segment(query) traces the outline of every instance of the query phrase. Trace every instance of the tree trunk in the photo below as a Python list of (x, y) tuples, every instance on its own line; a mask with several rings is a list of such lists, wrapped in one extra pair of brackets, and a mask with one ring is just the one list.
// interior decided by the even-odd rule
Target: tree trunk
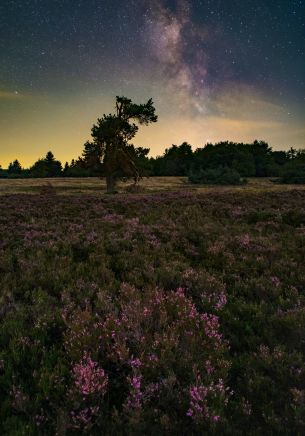
[(106, 182), (107, 190), (107, 194), (112, 194), (117, 192), (116, 189), (116, 179), (113, 174), (110, 174), (106, 175)]

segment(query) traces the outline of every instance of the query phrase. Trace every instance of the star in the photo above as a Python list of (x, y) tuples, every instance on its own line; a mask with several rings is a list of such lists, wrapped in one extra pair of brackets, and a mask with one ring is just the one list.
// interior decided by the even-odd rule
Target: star
[[(304, 53), (305, 41), (305, 2), (299, 0), (268, 2), (264, 0), (245, 0), (241, 2), (198, 0), (155, 0), (148, 2), (137, 0), (88, 0), (43, 2), (24, 0), (4, 0), (0, 7), (0, 27), (2, 31), (0, 42), (1, 59), (0, 80), (0, 118), (8, 120), (0, 132), (0, 144), (17, 144), (18, 149), (31, 148), (47, 136), (45, 130), (37, 131), (38, 126), (57, 126), (49, 132), (60, 152), (67, 147), (79, 150), (95, 118), (108, 109), (114, 95), (124, 94), (138, 101), (151, 97), (157, 102), (161, 120), (171, 118), (181, 125), (181, 120), (198, 121), (198, 131), (220, 115), (222, 120), (236, 116), (236, 106), (245, 108), (242, 117), (249, 119), (258, 118), (260, 110), (253, 115), (245, 102), (252, 100), (265, 102), (269, 112), (264, 114), (264, 122), (273, 125), (277, 110), (273, 108), (289, 103), (293, 117), (286, 114), (276, 131), (270, 133), (269, 141), (279, 141), (284, 148), (303, 144), (305, 77)], [(163, 127), (157, 141), (148, 145), (160, 151), (173, 140), (167, 128)], [(67, 127), (73, 110), (76, 124), (82, 124), (80, 137), (73, 137), (73, 126)], [(23, 129), (15, 129), (15, 125), (27, 124), (28, 144), (24, 143)], [(221, 138), (229, 139), (225, 125), (215, 128)], [(10, 103), (1, 105), (2, 100), (21, 95), (28, 98), (14, 98)], [(286, 121), (287, 116), (295, 122), (288, 133)], [(187, 140), (188, 132), (181, 131), (181, 140)], [(247, 137), (246, 127), (241, 127), (241, 137)], [(201, 146), (200, 134), (197, 134), (196, 145)]]

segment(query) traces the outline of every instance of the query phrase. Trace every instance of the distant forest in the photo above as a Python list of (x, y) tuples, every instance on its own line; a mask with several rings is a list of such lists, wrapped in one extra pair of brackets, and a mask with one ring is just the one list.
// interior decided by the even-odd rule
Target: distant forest
[[(127, 145), (127, 151), (142, 177), (157, 176), (187, 176), (192, 183), (211, 183), (234, 184), (245, 183), (247, 177), (279, 177), (283, 183), (305, 183), (305, 149), (299, 150), (292, 148), (287, 151), (275, 151), (265, 142), (256, 140), (251, 144), (228, 142), (221, 142), (214, 144), (208, 143), (202, 148), (197, 148), (194, 152), (190, 144), (184, 142), (180, 146), (174, 145), (165, 150), (164, 154), (155, 158), (149, 156), (150, 149)], [(94, 143), (86, 142), (82, 155), (69, 163), (62, 164), (50, 150), (44, 158), (39, 159), (29, 168), (23, 168), (21, 164), (17, 159), (10, 163), (7, 169), (0, 168), (0, 178), (39, 178), (62, 177), (103, 177), (104, 173), (102, 157)], [(120, 176), (124, 179), (124, 171)]]

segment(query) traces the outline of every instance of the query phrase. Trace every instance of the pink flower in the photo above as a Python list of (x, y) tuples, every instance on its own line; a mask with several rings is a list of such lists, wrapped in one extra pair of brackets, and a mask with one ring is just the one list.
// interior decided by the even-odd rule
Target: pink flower
[(135, 359), (131, 359), (130, 361), (130, 365), (135, 368), (139, 368), (142, 364), (143, 363), (139, 360), (141, 359), (136, 358)]
[(73, 370), (74, 382), (79, 392), (83, 395), (88, 395), (96, 393), (105, 394), (108, 382), (108, 378), (103, 369), (99, 367), (97, 362), (95, 362), (91, 359), (90, 355), (85, 352), (82, 361), (79, 363), (74, 365)]
[(128, 377), (128, 379), (130, 386), (130, 392), (125, 405), (125, 408), (130, 411), (134, 410), (138, 410), (141, 409), (142, 405), (142, 397), (141, 386), (142, 376), (138, 374), (134, 374), (132, 377)]
[[(200, 378), (197, 379), (197, 384), (190, 387), (189, 391), (190, 399), (190, 406), (186, 414), (188, 416), (192, 418), (195, 422), (210, 421), (215, 423), (220, 420), (220, 416), (215, 414), (215, 410), (211, 410), (209, 403), (209, 398), (218, 397), (224, 397), (227, 393), (227, 388), (225, 388), (224, 384), (222, 379), (219, 379), (217, 384), (213, 383), (206, 386), (201, 384)], [(227, 404), (227, 398), (224, 403)]]
[(215, 308), (216, 310), (220, 310), (225, 306), (227, 302), (227, 298), (225, 293), (223, 292), (221, 292), (219, 296), (219, 298), (216, 304), (215, 303)]

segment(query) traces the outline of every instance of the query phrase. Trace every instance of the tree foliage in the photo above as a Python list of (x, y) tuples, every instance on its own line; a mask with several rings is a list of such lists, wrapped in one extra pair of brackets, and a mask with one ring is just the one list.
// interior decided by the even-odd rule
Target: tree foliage
[(33, 177), (39, 177), (43, 178), (48, 177), (57, 177), (61, 175), (62, 173), (62, 166), (60, 161), (56, 160), (52, 152), (50, 150), (46, 155), (44, 159), (38, 159), (30, 169), (29, 171), (29, 175)]
[(56, 160), (52, 152), (48, 152), (44, 159), (38, 159), (30, 169), (23, 169), (21, 165), (17, 159), (10, 163), (8, 169), (0, 169), (0, 178), (41, 177), (97, 177), (106, 176), (109, 192), (113, 192), (118, 179), (125, 179), (130, 177), (137, 181), (141, 176), (188, 176), (191, 183), (208, 183), (203, 180), (215, 180), (220, 183), (219, 175), (224, 174), (223, 183), (227, 184), (230, 179), (233, 184), (248, 177), (266, 177), (277, 178), (277, 182), (301, 184), (305, 183), (305, 151), (291, 148), (287, 151), (272, 150), (268, 143), (256, 140), (252, 143), (239, 143), (224, 141), (215, 144), (209, 143), (203, 147), (193, 150), (192, 146), (186, 142), (166, 148), (162, 156), (149, 157), (149, 148), (136, 147), (130, 142), (138, 131), (140, 125), (147, 125), (156, 121), (155, 109), (151, 99), (145, 104), (136, 105), (124, 97), (117, 97), (116, 110), (114, 114), (105, 115), (98, 119), (92, 130), (92, 140), (85, 143), (82, 155), (76, 159), (72, 159), (71, 163), (66, 162), (63, 169), (60, 162)]
[(191, 145), (184, 141), (180, 146), (175, 145), (165, 150), (164, 156), (156, 158), (154, 167), (155, 171), (155, 175), (174, 176), (186, 176), (190, 169), (193, 159), (193, 154)]
[(224, 185), (241, 185), (246, 183), (246, 180), (241, 178), (240, 174), (234, 169), (231, 169), (227, 167), (220, 167), (215, 169), (205, 169), (207, 170), (201, 169), (195, 173), (190, 173), (189, 178), (189, 182), (196, 184), (203, 184)]
[(103, 115), (92, 128), (91, 132), (94, 144), (97, 148), (100, 158), (103, 158), (103, 169), (106, 177), (107, 185), (107, 192), (111, 193), (115, 191), (116, 181), (122, 176), (133, 177), (136, 182), (139, 178), (139, 173), (133, 160), (128, 148), (128, 142), (134, 138), (139, 129), (139, 125), (147, 125), (157, 121), (157, 117), (152, 99), (150, 99), (144, 104), (136, 104), (126, 97), (120, 97), (116, 96), (116, 109), (114, 114)]
[(9, 164), (8, 169), (8, 173), (11, 175), (17, 175), (21, 174), (22, 170), (22, 169), (21, 165), (17, 159), (15, 160)]

